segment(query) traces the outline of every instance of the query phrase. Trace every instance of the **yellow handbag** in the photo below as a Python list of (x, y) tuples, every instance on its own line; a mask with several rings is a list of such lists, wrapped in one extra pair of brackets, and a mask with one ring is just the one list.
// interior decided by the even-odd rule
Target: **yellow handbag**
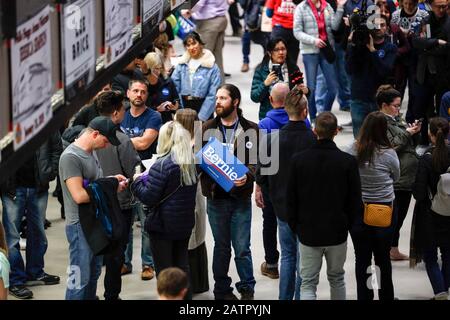
[(392, 216), (393, 210), (392, 206), (381, 204), (372, 204), (374, 203), (369, 204), (365, 203), (364, 206), (364, 218), (363, 220), (366, 225), (380, 227), (389, 227), (392, 222)]

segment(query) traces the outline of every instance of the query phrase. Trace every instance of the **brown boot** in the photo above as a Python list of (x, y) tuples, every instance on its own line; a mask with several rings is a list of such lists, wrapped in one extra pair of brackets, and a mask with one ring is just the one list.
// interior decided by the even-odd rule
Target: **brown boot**
[(279, 275), (278, 268), (271, 268), (267, 267), (267, 263), (265, 262), (264, 261), (261, 265), (261, 271), (262, 275), (266, 276), (272, 279), (278, 279), (279, 277)]
[(141, 277), (141, 279), (145, 281), (153, 279), (155, 274), (153, 267), (149, 266), (144, 266), (142, 270)]
[(399, 251), (398, 247), (392, 247), (390, 251), (390, 259), (394, 261), (410, 260), (409, 259), (409, 257), (407, 255), (403, 254)]

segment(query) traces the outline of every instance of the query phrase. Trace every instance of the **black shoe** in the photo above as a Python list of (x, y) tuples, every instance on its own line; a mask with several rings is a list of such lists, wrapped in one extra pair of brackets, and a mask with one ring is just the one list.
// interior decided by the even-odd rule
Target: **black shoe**
[(224, 295), (215, 295), (215, 300), (240, 300), (231, 292), (229, 293), (228, 293)]
[(51, 228), (51, 222), (49, 220), (45, 219), (44, 228), (45, 229), (49, 228), (50, 226)]
[(241, 300), (254, 300), (254, 293), (252, 292), (241, 292)]
[(32, 291), (27, 288), (23, 285), (19, 285), (17, 286), (10, 286), (9, 289), (10, 294), (19, 299), (29, 299), (33, 298), (33, 294)]
[(54, 275), (50, 275), (45, 273), (40, 277), (33, 280), (30, 280), (26, 282), (26, 285), (29, 286), (48, 285), (55, 285), (60, 283), (60, 277)]

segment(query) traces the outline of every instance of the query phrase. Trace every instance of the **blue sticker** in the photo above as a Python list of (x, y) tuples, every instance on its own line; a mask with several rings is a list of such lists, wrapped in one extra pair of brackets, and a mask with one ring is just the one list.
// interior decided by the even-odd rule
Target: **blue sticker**
[(162, 91), (162, 93), (164, 96), (168, 96), (169, 94), (170, 93), (168, 88), (163, 88)]
[(381, 59), (385, 57), (385, 51), (382, 49), (381, 49), (377, 51), (379, 58), (381, 58)]

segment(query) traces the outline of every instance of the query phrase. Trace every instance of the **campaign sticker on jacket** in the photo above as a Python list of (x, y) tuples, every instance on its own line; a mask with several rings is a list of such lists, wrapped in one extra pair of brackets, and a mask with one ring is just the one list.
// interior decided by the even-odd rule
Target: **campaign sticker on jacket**
[(385, 56), (385, 51), (382, 49), (381, 49), (377, 51), (379, 58), (383, 59)]
[(164, 87), (162, 90), (162, 94), (165, 96), (168, 96), (170, 92), (168, 88)]
[(229, 151), (228, 147), (219, 142), (214, 136), (209, 141), (196, 155), (196, 157), (200, 164), (201, 169), (205, 172), (228, 193), (234, 187), (234, 181), (244, 176), (249, 170), (244, 164)]

